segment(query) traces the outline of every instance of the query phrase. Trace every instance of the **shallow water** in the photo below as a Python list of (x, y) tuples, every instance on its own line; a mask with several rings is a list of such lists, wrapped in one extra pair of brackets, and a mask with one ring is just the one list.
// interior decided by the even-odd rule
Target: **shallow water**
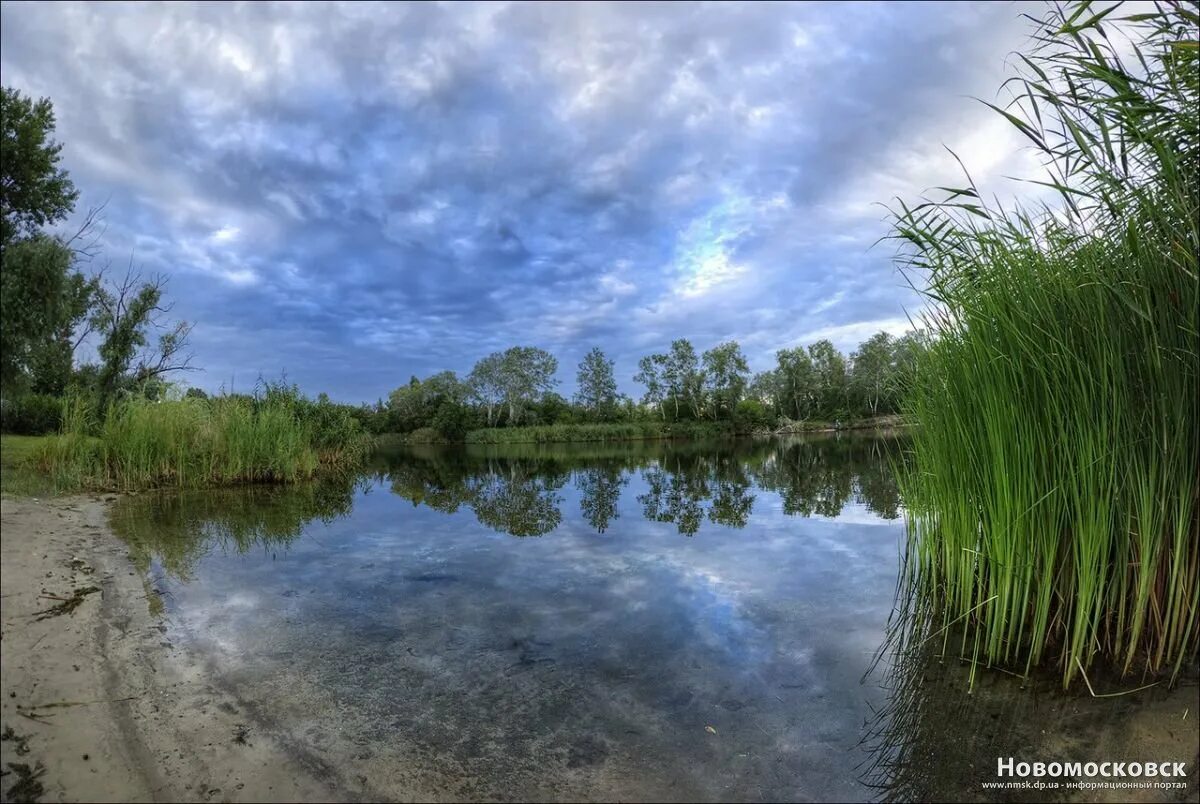
[[(266, 730), (286, 734), (309, 763), (355, 794), (370, 798), (545, 800), (852, 800), (979, 791), (963, 768), (994, 761), (994, 741), (974, 744), (953, 775), (913, 772), (887, 760), (955, 746), (954, 734), (976, 735), (999, 716), (984, 707), (941, 726), (937, 708), (925, 706), (936, 737), (897, 755), (896, 741), (922, 732), (907, 725), (878, 679), (861, 682), (885, 636), (904, 534), (891, 463), (901, 452), (898, 439), (841, 436), (814, 439), (489, 448), (414, 448), (377, 457), (373, 470), (350, 482), (299, 487), (146, 495), (121, 502), (113, 522), (155, 587), (168, 641), (196, 655)], [(1028, 705), (1019, 691), (1001, 710)], [(1013, 741), (1032, 739), (1017, 729), (1007, 730)]]

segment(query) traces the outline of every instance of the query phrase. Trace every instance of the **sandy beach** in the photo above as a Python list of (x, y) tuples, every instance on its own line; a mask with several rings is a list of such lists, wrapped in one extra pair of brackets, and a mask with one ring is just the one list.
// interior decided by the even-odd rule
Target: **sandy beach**
[(3, 790), (13, 800), (40, 792), (41, 801), (184, 801), (341, 800), (336, 773), (295, 751), (257, 722), (251, 727), (235, 694), (210, 684), (207, 673), (165, 640), (147, 602), (157, 592), (133, 570), (122, 544), (107, 530), (105, 498), (76, 497), (50, 500), (4, 498), (0, 504), (2, 539), (2, 730)]

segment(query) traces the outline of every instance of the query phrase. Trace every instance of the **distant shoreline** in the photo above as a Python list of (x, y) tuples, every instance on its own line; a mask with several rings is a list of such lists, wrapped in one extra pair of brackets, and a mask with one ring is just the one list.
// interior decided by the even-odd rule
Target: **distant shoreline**
[(739, 437), (770, 437), (788, 435), (824, 434), (848, 431), (874, 431), (897, 430), (913, 426), (912, 422), (900, 415), (889, 415), (844, 421), (823, 421), (789, 422), (777, 428), (740, 426), (731, 422), (656, 422), (593, 424), (567, 424), (506, 428), (487, 428), (470, 431), (459, 438), (450, 438), (428, 428), (406, 433), (385, 433), (375, 437), (376, 448), (420, 444), (494, 445), (544, 443), (595, 443), (632, 441), (693, 440)]

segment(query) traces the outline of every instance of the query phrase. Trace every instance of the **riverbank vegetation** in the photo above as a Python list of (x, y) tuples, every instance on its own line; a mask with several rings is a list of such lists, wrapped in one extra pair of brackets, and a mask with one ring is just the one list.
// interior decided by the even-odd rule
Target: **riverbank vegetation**
[(1197, 252), (1200, 241), (1197, 18), (1194, 5), (1167, 3), (1138, 14), (1081, 3), (1054, 10), (1042, 21), (1033, 53), (1021, 55), (1014, 102), (1000, 112), (1043, 156), (1054, 200), (1035, 210), (988, 205), (972, 184), (897, 213), (897, 236), (907, 243), (904, 265), (931, 301), (928, 348), (918, 353), (905, 408), (920, 426), (912, 434), (916, 470), (905, 478), (904, 497), (911, 516), (907, 604), (920, 626), (913, 639), (954, 637), (954, 654), (1024, 672), (1044, 661), (1055, 662), (1067, 686), (1100, 660), (1130, 674), (1172, 676), (1197, 654), (1200, 600), (1197, 495), (1200, 459), (1196, 398), (1200, 354)]
[(109, 406), (102, 412), (91, 410), (83, 400), (68, 400), (62, 433), (49, 438), (32, 457), (35, 466), (52, 480), (56, 488), (78, 488), (131, 490), (165, 486), (188, 487), (273, 482), (293, 482), (312, 478), (321, 470), (351, 469), (361, 461), (369, 447), (368, 437), (344, 407), (305, 399), (295, 388), (273, 383), (252, 396), (195, 397), (164, 401), (131, 400)]
[(808, 347), (779, 350), (774, 368), (753, 375), (739, 343), (730, 340), (700, 354), (687, 338), (673, 341), (668, 352), (642, 357), (634, 379), (644, 390), (639, 400), (619, 394), (613, 361), (599, 348), (593, 348), (578, 365), (575, 395), (570, 401), (556, 392), (557, 358), (536, 347), (516, 347), (483, 357), (464, 379), (447, 370), (421, 380), (415, 377), (372, 407), (359, 411), (365, 427), (375, 433), (403, 433), (412, 442), (453, 441), (496, 443), (694, 438), (757, 432), (838, 429), (885, 416), (894, 425), (907, 379), (924, 339), (916, 332), (897, 338), (880, 331), (847, 357), (826, 339)]

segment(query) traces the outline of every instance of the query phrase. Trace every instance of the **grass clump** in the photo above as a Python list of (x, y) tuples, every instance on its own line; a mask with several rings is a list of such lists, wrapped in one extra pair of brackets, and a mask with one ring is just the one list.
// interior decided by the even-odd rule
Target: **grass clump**
[[(908, 242), (907, 267), (926, 278), (932, 343), (918, 359), (906, 411), (921, 425), (912, 436), (916, 470), (904, 482), (910, 519), (908, 586), (922, 610), (960, 634), (962, 654), (989, 663), (1029, 668), (1053, 657), (1066, 685), (1099, 658), (1125, 672), (1176, 673), (1197, 650), (1198, 568), (1197, 480), (1200, 470), (1196, 393), (1200, 377), (1197, 204), (1198, 126), (1197, 16), (1194, 5), (1168, 4), (1136, 16), (1083, 3), (1053, 10), (1043, 21), (1032, 54), (1022, 56), (1014, 103), (1000, 111), (1043, 153), (1058, 202), (1034, 211), (989, 207), (972, 184), (897, 214), (897, 236)], [(1121, 58), (1120, 37), (1130, 37), (1134, 56)]]
[(312, 478), (322, 469), (355, 466), (366, 453), (369, 441), (355, 422), (285, 389), (270, 389), (256, 397), (232, 396), (203, 399), (192, 398), (155, 402), (133, 399), (110, 406), (102, 415), (94, 414), (82, 400), (68, 400), (65, 405), (63, 432), (40, 445), (33, 462), (59, 488), (79, 488), (128, 490), (170, 486), (191, 487), (298, 481)]

